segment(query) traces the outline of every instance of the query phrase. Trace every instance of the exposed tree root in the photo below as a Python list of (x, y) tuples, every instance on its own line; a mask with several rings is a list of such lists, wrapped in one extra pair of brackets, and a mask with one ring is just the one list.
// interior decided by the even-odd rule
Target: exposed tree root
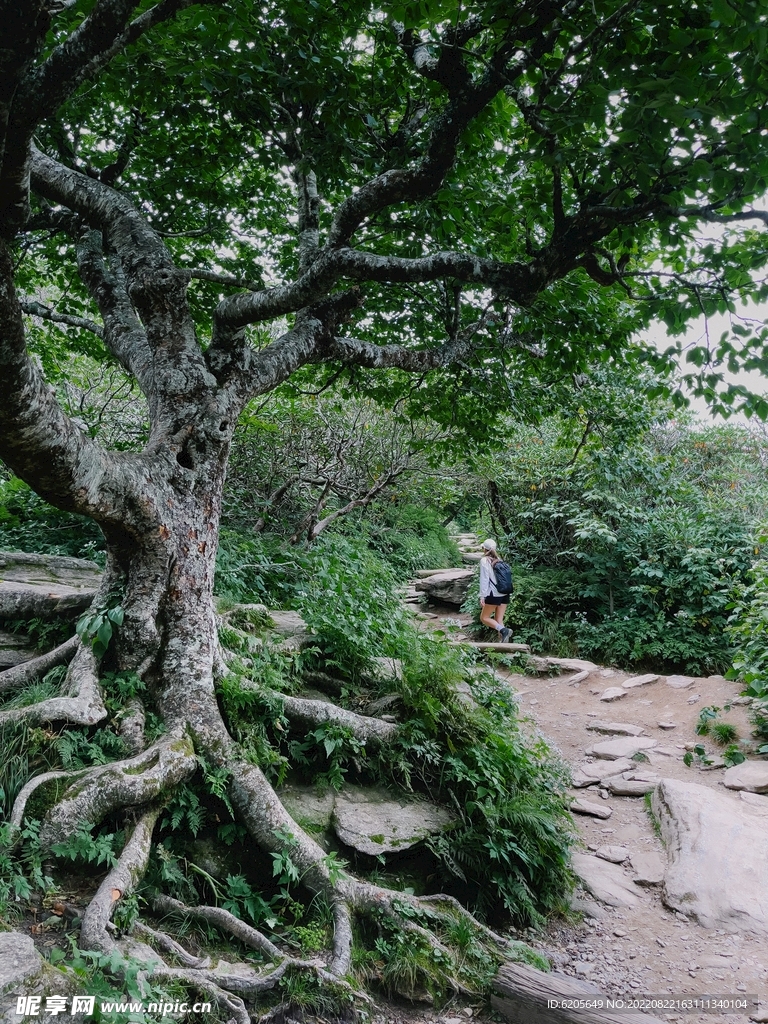
[(190, 907), (177, 900), (165, 895), (158, 895), (153, 901), (153, 906), (156, 911), (163, 914), (175, 913), (189, 918), (207, 921), (226, 933), (242, 942), (246, 945), (263, 953), (272, 960), (280, 961), (286, 957), (276, 945), (260, 932), (225, 909), (206, 905)]
[(167, 952), (171, 953), (184, 967), (203, 969), (209, 967), (211, 962), (209, 957), (200, 958), (193, 955), (179, 943), (164, 932), (158, 931), (139, 921), (135, 921), (131, 930), (132, 933), (150, 939)]
[(194, 772), (197, 766), (190, 740), (165, 736), (136, 757), (93, 769), (86, 778), (69, 787), (62, 797), (46, 816), (40, 834), (41, 845), (45, 848), (64, 841), (77, 833), (83, 822), (96, 825), (111, 811), (122, 808), (147, 804)]
[(395, 739), (399, 728), (397, 724), (385, 722), (380, 719), (360, 715), (324, 701), (290, 696), (274, 692), (274, 696), (283, 700), (286, 717), (293, 722), (302, 725), (315, 727), (330, 722), (350, 731), (360, 743), (374, 746), (389, 743)]
[(70, 662), (74, 656), (80, 644), (79, 636), (73, 636), (65, 642), (47, 653), (0, 672), (0, 693), (4, 693), (21, 688), (42, 677), (53, 668)]
[(239, 996), (225, 990), (199, 972), (194, 970), (167, 967), (163, 965), (154, 967), (151, 971), (141, 972), (137, 975), (137, 981), (141, 983), (150, 979), (181, 982), (191, 989), (198, 992), (218, 1007), (234, 1015), (226, 1024), (251, 1024), (251, 1019), (243, 1001)]
[(109, 934), (107, 926), (118, 901), (133, 890), (143, 876), (149, 859), (153, 830), (160, 812), (159, 806), (147, 812), (142, 816), (125, 846), (115, 867), (110, 870), (83, 914), (80, 936), (80, 944), (84, 949), (110, 953), (115, 947), (115, 941)]
[(9, 820), (12, 825), (20, 827), (22, 823), (27, 803), (32, 794), (41, 786), (56, 779), (72, 779), (90, 773), (91, 769), (81, 769), (73, 771), (51, 771), (34, 777), (27, 782), (19, 792), (14, 803)]
[(302, 677), (305, 683), (327, 693), (337, 696), (341, 695), (343, 687), (342, 681), (324, 672), (317, 670), (310, 670), (304, 672)]
[(25, 721), (30, 725), (61, 721), (90, 726), (104, 719), (107, 715), (99, 685), (96, 661), (90, 647), (81, 645), (77, 648), (69, 668), (66, 686), (69, 695), (51, 698), (23, 708), (0, 712), (0, 723)]
[[(350, 967), (352, 938), (351, 919), (346, 905), (338, 904), (342, 909), (339, 914), (334, 913), (336, 928), (333, 957), (328, 967), (317, 961), (297, 958), (283, 952), (263, 934), (222, 908), (207, 906), (188, 907), (179, 901), (160, 894), (153, 902), (154, 909), (161, 913), (173, 913), (211, 923), (232, 937), (265, 954), (276, 966), (272, 969), (248, 979), (240, 979), (238, 991), (244, 994), (252, 995), (273, 987), (289, 968), (312, 971), (320, 982), (335, 986), (354, 999), (369, 1002), (369, 998), (349, 984), (344, 978)], [(218, 975), (217, 979), (225, 988), (230, 988), (232, 983), (229, 974), (225, 981)], [(341, 930), (341, 941), (337, 940)]]

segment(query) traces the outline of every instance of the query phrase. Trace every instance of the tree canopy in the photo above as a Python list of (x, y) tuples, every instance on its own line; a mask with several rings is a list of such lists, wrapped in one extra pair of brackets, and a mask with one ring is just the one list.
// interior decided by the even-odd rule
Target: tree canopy
[[(292, 817), (273, 789), (281, 765), (340, 749), (361, 774), (374, 770), (462, 809), (461, 828), (432, 851), (473, 889), (526, 922), (556, 908), (567, 887), (567, 826), (557, 772), (540, 749), (526, 749), (506, 698), (478, 682), (471, 713), (455, 693), (460, 671), (448, 650), (437, 668), (419, 650), (397, 684), (407, 720), (398, 724), (350, 709), (347, 689), (337, 685), (334, 705), (281, 692), (270, 659), (254, 653), (259, 613), (243, 607), (216, 615), (213, 590), (224, 481), (235, 428), (247, 405), (291, 379), (319, 391), (334, 382), (479, 436), (493, 428), (496, 407), (535, 416), (536, 395), (595, 360), (672, 364), (678, 352), (645, 353), (631, 339), (638, 326), (659, 316), (676, 332), (698, 313), (731, 312), (738, 297), (764, 297), (767, 148), (766, 2), (655, 4), (642, 0), (537, 0), (371, 5), (354, 0), (289, 0), (279, 3), (173, 0), (0, 0), (4, 39), (0, 62), (0, 451), (3, 462), (53, 506), (92, 518), (105, 537), (106, 565), (92, 605), (66, 649), (67, 675), (16, 706), (0, 705), (0, 725), (24, 749), (28, 726), (56, 724), (76, 734), (53, 770), (35, 776), (17, 795), (2, 848), (23, 834), (40, 854), (97, 854), (112, 865), (83, 913), (80, 944), (116, 962), (115, 895), (126, 908), (145, 873), (156, 883), (155, 913), (198, 916), (260, 952), (266, 969), (224, 976), (145, 923), (143, 934), (188, 966), (154, 965), (154, 978), (196, 986), (241, 1024), (264, 992), (298, 969), (349, 999), (363, 998), (351, 973), (361, 934), (368, 943), (361, 970), (439, 977), (443, 990), (465, 992), (509, 953), (509, 943), (473, 918), (450, 893), (397, 893), (342, 866)], [(322, 964), (285, 953), (258, 927), (270, 921), (250, 884), (233, 875), (254, 926), (219, 905), (186, 906), (163, 888), (203, 899), (164, 844), (177, 826), (200, 827), (203, 789), (249, 858), (325, 901), (330, 952)], [(132, 437), (109, 440), (68, 411), (64, 397), (74, 352), (107, 364), (134, 393)], [(737, 322), (731, 334), (686, 353), (699, 388), (713, 400), (766, 416), (766, 402), (722, 385), (721, 365), (765, 368), (763, 334)], [(333, 593), (347, 617), (356, 615), (354, 598), (329, 569), (314, 576), (319, 618), (330, 629), (322, 592)], [(109, 850), (98, 830), (119, 823)], [(414, 956), (403, 966), (394, 951), (407, 947)], [(41, 815), (24, 825), (28, 803)], [(239, 661), (221, 639), (240, 644)]]

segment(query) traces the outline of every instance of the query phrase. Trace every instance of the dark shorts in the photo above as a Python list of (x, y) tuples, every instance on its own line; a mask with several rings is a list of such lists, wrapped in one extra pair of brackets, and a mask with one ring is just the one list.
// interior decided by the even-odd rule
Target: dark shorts
[(510, 601), (510, 595), (500, 595), (502, 596), (488, 595), (484, 599), (485, 604), (495, 606), (504, 605), (508, 605)]

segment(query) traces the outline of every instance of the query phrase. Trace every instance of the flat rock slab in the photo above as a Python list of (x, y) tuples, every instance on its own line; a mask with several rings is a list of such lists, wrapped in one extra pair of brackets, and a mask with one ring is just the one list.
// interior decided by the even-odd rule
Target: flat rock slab
[(573, 787), (578, 788), (594, 785), (612, 776), (619, 775), (623, 772), (631, 770), (634, 766), (633, 762), (628, 759), (621, 759), (614, 761), (600, 761), (592, 763), (581, 763), (576, 766), (573, 773)]
[(694, 677), (682, 675), (671, 675), (666, 677), (666, 684), (672, 688), (683, 689), (690, 687), (694, 681)]
[(320, 795), (315, 787), (304, 787), (292, 785), (287, 785), (276, 790), (277, 795), (293, 819), (301, 826), (307, 828), (311, 831), (325, 831), (330, 828), (336, 797), (334, 790)]
[(617, 760), (621, 758), (631, 758), (639, 752), (651, 749), (656, 746), (656, 739), (642, 737), (628, 737), (596, 743), (587, 753), (590, 755), (603, 760)]
[(604, 702), (612, 702), (627, 696), (627, 691), (620, 687), (609, 687), (601, 694), (599, 699)]
[(661, 856), (655, 851), (638, 851), (631, 854), (631, 863), (635, 873), (633, 880), (635, 884), (646, 887), (660, 885), (663, 881), (665, 869), (665, 863)]
[(637, 907), (640, 902), (638, 890), (619, 866), (593, 856), (574, 854), (572, 858), (572, 865), (574, 872), (592, 895), (605, 904), (616, 907)]
[(464, 569), (451, 569), (433, 574), (425, 578), (418, 580), (415, 585), (416, 589), (425, 593), (429, 599), (461, 607), (465, 599), (471, 582), (475, 575), (474, 570)]
[(580, 672), (585, 671), (589, 673), (598, 671), (599, 666), (587, 660), (572, 658), (561, 658), (550, 656), (545, 659), (550, 665), (558, 667), (566, 671), (571, 671)]
[(742, 790), (754, 793), (768, 793), (768, 761), (744, 761), (743, 763), (728, 768), (724, 774), (723, 782), (727, 789)]
[(595, 731), (609, 734), (634, 737), (641, 736), (646, 731), (641, 727), (630, 723), (610, 722), (606, 722), (597, 720), (589, 723), (586, 727), (588, 731)]
[(657, 786), (652, 797), (652, 809), (659, 822), (668, 860), (664, 878), (664, 900), (670, 907), (696, 919), (705, 927), (768, 934), (768, 824), (765, 818), (755, 813), (734, 795), (719, 793), (711, 788), (664, 778)]
[(591, 802), (580, 798), (573, 801), (570, 805), (570, 810), (574, 813), (590, 816), (602, 819), (607, 819), (612, 815), (612, 810), (608, 805)]
[(650, 792), (655, 788), (656, 782), (632, 779), (628, 779), (618, 776), (619, 777), (609, 779), (606, 784), (608, 791), (614, 796), (640, 797)]
[(13, 552), (0, 552), (0, 619), (41, 617), (47, 619), (63, 615), (75, 615), (89, 606), (101, 581), (102, 571), (96, 563), (82, 559), (59, 556)]
[(624, 689), (631, 689), (651, 684), (657, 681), (659, 677), (658, 675), (651, 673), (633, 677), (625, 680), (622, 684)]
[(373, 788), (347, 787), (336, 796), (332, 819), (337, 836), (343, 843), (365, 854), (374, 855), (408, 849), (432, 834), (440, 832), (454, 825), (457, 819), (449, 810), (424, 800), (395, 799), (390, 792)]
[(615, 864), (621, 864), (628, 858), (629, 854), (628, 848), (615, 845), (604, 845), (595, 850), (594, 856)]

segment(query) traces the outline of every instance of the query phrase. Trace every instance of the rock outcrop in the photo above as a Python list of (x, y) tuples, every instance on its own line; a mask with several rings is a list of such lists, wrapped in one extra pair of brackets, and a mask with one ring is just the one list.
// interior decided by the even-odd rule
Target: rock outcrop
[(460, 569), (450, 569), (441, 572), (435, 573), (423, 579), (418, 580), (415, 585), (416, 589), (426, 594), (429, 600), (453, 605), (459, 607), (464, 603), (471, 582), (475, 574), (472, 570)]
[(665, 778), (657, 785), (652, 797), (652, 809), (659, 822), (667, 853), (667, 865), (664, 877), (664, 900), (670, 907), (696, 919), (705, 927), (768, 934), (768, 859), (765, 854), (768, 843), (768, 821), (757, 808), (733, 795), (718, 793), (707, 787)]
[(89, 606), (101, 581), (102, 570), (93, 562), (77, 558), (16, 552), (0, 552), (0, 619), (33, 618), (51, 619), (60, 616), (76, 616)]

